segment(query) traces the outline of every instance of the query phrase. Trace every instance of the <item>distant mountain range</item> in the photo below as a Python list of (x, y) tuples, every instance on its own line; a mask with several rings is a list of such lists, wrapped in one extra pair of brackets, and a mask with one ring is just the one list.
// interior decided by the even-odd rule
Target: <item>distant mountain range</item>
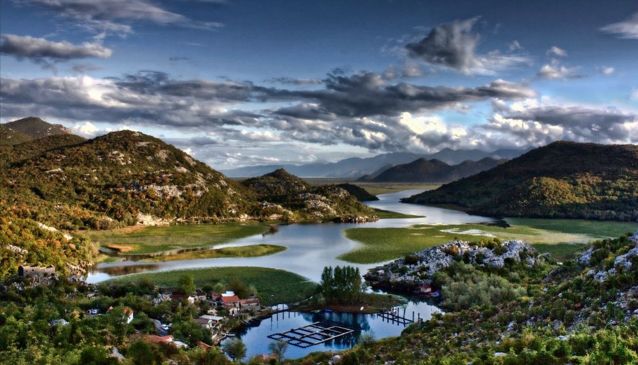
[(506, 161), (487, 157), (477, 161), (468, 160), (456, 165), (450, 165), (437, 159), (429, 159), (421, 158), (406, 164), (397, 165), (372, 175), (373, 176), (363, 176), (359, 181), (384, 182), (428, 182), (435, 183), (450, 182), (465, 177), (473, 175), (482, 171), (490, 169)]
[(485, 158), (500, 159), (512, 159), (522, 154), (527, 150), (509, 149), (501, 149), (491, 152), (487, 152), (473, 149), (469, 150), (460, 150), (444, 149), (436, 153), (427, 155), (401, 152), (381, 154), (370, 158), (350, 158), (332, 163), (315, 163), (299, 165), (289, 164), (252, 166), (222, 170), (229, 177), (248, 177), (261, 175), (282, 167), (291, 173), (301, 177), (311, 177), (357, 179), (365, 175), (372, 176), (397, 165), (409, 163), (422, 158), (428, 160), (436, 159), (450, 165), (456, 165), (466, 161), (478, 161)]
[(579, 218), (609, 220), (638, 221), (638, 145), (608, 145), (567, 142), (557, 142), (535, 149), (517, 158), (475, 175), (444, 185), (438, 189), (421, 193), (404, 200), (405, 202), (425, 204), (449, 204), (456, 205), (475, 213), (496, 216), (512, 216), (566, 218)]

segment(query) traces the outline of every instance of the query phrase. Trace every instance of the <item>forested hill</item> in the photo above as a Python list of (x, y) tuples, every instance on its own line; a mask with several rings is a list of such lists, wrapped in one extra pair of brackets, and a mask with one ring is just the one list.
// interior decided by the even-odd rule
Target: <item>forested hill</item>
[[(280, 186), (286, 180), (294, 182), (313, 195), (306, 197), (317, 204), (312, 207), (300, 203), (300, 191), (288, 187), (278, 193), (261, 191), (258, 185), (242, 184), (229, 179), (204, 163), (196, 160), (181, 150), (158, 139), (138, 132), (128, 131), (113, 132), (87, 141), (65, 130), (36, 118), (27, 118), (3, 125), (6, 130), (25, 132), (33, 126), (32, 136), (22, 143), (0, 145), (0, 206), (18, 216), (30, 218), (57, 228), (71, 230), (87, 228), (100, 229), (131, 225), (179, 222), (211, 222), (284, 219), (288, 221), (350, 220), (361, 215), (372, 220), (371, 211), (359, 203), (345, 190), (334, 187), (311, 188), (302, 180), (286, 173), (285, 177), (276, 174), (268, 175), (276, 182), (266, 186)], [(255, 180), (269, 182), (266, 176)], [(282, 207), (275, 207), (282, 202), (287, 203)]]
[(630, 221), (638, 221), (638, 145), (607, 145), (566, 142), (556, 142), (549, 145), (535, 149), (517, 158), (484, 172), (444, 185), (437, 190), (429, 191), (407, 198), (406, 202), (422, 204), (453, 204), (476, 213), (498, 216), (517, 216), (604, 219)]
[(322, 221), (331, 220), (343, 222), (363, 222), (377, 219), (374, 211), (358, 201), (356, 196), (350, 193), (348, 188), (336, 185), (312, 186), (301, 179), (289, 173), (283, 169), (279, 169), (259, 177), (244, 180), (242, 184), (255, 194), (260, 201), (269, 203), (262, 203), (263, 212), (269, 212), (274, 219), (297, 220), (318, 220)]

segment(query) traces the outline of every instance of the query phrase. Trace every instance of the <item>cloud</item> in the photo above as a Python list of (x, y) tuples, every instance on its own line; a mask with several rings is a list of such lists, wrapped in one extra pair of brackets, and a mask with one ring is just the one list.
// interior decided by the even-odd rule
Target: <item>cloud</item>
[(613, 75), (615, 73), (615, 69), (614, 67), (606, 66), (602, 66), (598, 68), (599, 71), (602, 75), (609, 76)]
[(276, 83), (286, 85), (317, 85), (322, 83), (322, 80), (318, 79), (306, 79), (302, 78), (282, 77), (278, 77), (267, 80), (267, 81), (271, 83)]
[(133, 31), (129, 23), (144, 22), (162, 25), (174, 25), (191, 28), (210, 29), (222, 26), (219, 22), (202, 22), (191, 19), (185, 16), (165, 9), (147, 0), (102, 0), (98, 1), (90, 0), (22, 0), (21, 3), (26, 3), (42, 7), (53, 11), (58, 15), (72, 20), (81, 27), (96, 33), (101, 37), (111, 34), (126, 35)]
[(514, 40), (509, 44), (508, 49), (511, 51), (516, 51), (524, 49), (518, 40)]
[(543, 79), (555, 80), (566, 79), (573, 79), (582, 78), (583, 76), (578, 73), (578, 68), (564, 66), (558, 63), (544, 64), (538, 72), (537, 76)]
[(271, 88), (240, 81), (178, 80), (163, 72), (146, 71), (115, 78), (94, 78), (89, 76), (55, 77), (40, 79), (2, 79), (0, 85), (0, 112), (6, 117), (30, 115), (81, 122), (88, 121), (121, 125), (126, 122), (131, 125), (175, 128), (184, 133), (204, 132), (218, 141), (239, 141), (247, 143), (278, 143), (290, 141), (328, 145), (342, 144), (378, 150), (399, 151), (408, 148), (425, 149), (455, 140), (452, 132), (435, 137), (433, 128), (419, 136), (414, 123), (411, 127), (405, 123), (407, 112), (417, 120), (424, 113), (429, 114), (444, 109), (459, 109), (468, 103), (487, 101), (496, 98), (507, 100), (535, 96), (534, 91), (526, 86), (499, 80), (477, 87), (450, 87), (417, 85), (403, 82), (391, 83), (376, 73), (364, 72), (348, 75), (337, 72), (330, 73), (319, 88), (310, 90)]
[[(296, 117), (301, 117), (300, 112), (307, 113), (309, 117), (331, 120), (337, 117), (360, 117), (380, 115), (389, 116), (396, 116), (403, 112), (410, 112), (455, 107), (462, 103), (486, 100), (494, 97), (507, 99), (529, 97), (535, 94), (533, 90), (526, 86), (501, 80), (496, 80), (486, 85), (472, 88), (433, 86), (423, 86), (403, 82), (397, 83), (388, 83), (380, 74), (369, 72), (362, 72), (351, 75), (345, 75), (338, 73), (332, 73), (324, 80), (325, 88), (320, 90), (300, 91), (289, 94), (307, 100), (316, 104), (308, 104), (295, 108)], [(277, 113), (290, 115), (290, 108), (284, 108)]]
[(109, 58), (112, 54), (112, 50), (96, 42), (87, 42), (80, 44), (75, 44), (65, 41), (58, 42), (40, 38), (10, 34), (0, 35), (0, 54), (10, 55), (20, 59), (28, 59), (39, 64), (43, 64), (49, 66), (54, 63), (76, 59), (91, 58)]
[(557, 46), (553, 46), (545, 53), (549, 56), (556, 57), (567, 57), (568, 55), (567, 51)]
[(569, 140), (581, 142), (616, 143), (638, 143), (638, 114), (613, 108), (605, 108), (577, 105), (544, 105), (532, 104), (525, 106), (518, 105), (516, 108), (508, 107), (496, 110), (490, 122), (484, 128), (489, 131), (503, 133), (511, 136), (522, 142), (526, 141), (531, 145), (542, 145), (557, 140)]
[(88, 121), (84, 121), (86, 122), (81, 122), (75, 123), (73, 127), (71, 128), (74, 132), (75, 133), (85, 137), (94, 137), (98, 134), (99, 130), (94, 124)]
[(638, 13), (632, 14), (632, 16), (625, 20), (607, 25), (601, 28), (601, 31), (618, 36), (619, 38), (626, 39), (638, 39)]
[(484, 54), (477, 54), (476, 50), (480, 36), (472, 31), (479, 18), (475, 17), (470, 19), (456, 21), (439, 25), (431, 29), (427, 36), (416, 42), (408, 43), (405, 47), (410, 57), (422, 60), (433, 66), (440, 66), (456, 70), (466, 74), (493, 74), (498, 71), (522, 64), (529, 63), (529, 59), (521, 54), (504, 54), (499, 51), (494, 51)]
[(101, 70), (102, 68), (101, 67), (89, 64), (76, 64), (71, 67), (71, 69), (74, 73), (81, 74), (85, 74), (89, 72), (94, 71)]

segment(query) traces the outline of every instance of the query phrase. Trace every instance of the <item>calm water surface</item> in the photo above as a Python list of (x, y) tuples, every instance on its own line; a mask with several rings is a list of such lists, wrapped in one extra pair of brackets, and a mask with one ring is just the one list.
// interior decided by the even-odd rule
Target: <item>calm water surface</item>
[[(399, 336), (406, 325), (390, 321), (375, 314), (363, 314), (322, 312), (314, 313), (292, 312), (282, 312), (261, 321), (258, 325), (245, 328), (236, 334), (241, 338), (247, 348), (247, 359), (256, 355), (270, 353), (268, 346), (272, 341), (267, 336), (275, 333), (279, 333), (318, 322), (334, 324), (353, 329), (353, 333), (319, 345), (303, 348), (289, 345), (284, 357), (290, 359), (299, 358), (307, 355), (312, 352), (325, 351), (338, 351), (351, 348), (356, 344), (362, 334), (370, 334), (376, 339)], [(439, 312), (437, 308), (424, 302), (409, 302), (400, 308), (400, 314), (411, 319), (414, 312), (415, 319), (419, 317), (427, 321), (434, 313)]]
[(319, 281), (323, 267), (348, 264), (359, 267), (362, 272), (379, 264), (358, 264), (346, 263), (337, 257), (356, 248), (360, 244), (345, 237), (344, 229), (356, 227), (376, 228), (395, 227), (405, 227), (416, 224), (452, 224), (475, 223), (491, 221), (491, 218), (472, 215), (459, 211), (428, 206), (401, 203), (399, 199), (421, 192), (421, 190), (408, 190), (400, 192), (379, 195), (380, 200), (367, 203), (371, 207), (408, 214), (422, 216), (421, 218), (399, 219), (383, 219), (376, 222), (357, 224), (302, 224), (282, 225), (275, 234), (263, 236), (259, 234), (223, 244), (215, 245), (216, 248), (262, 244), (275, 244), (285, 246), (287, 250), (273, 255), (250, 258), (219, 258), (169, 261), (150, 264), (141, 262), (129, 261), (99, 264), (89, 275), (87, 281), (94, 284), (116, 276), (134, 272), (148, 272), (198, 268), (233, 266), (249, 266), (281, 269), (301, 275), (315, 281)]

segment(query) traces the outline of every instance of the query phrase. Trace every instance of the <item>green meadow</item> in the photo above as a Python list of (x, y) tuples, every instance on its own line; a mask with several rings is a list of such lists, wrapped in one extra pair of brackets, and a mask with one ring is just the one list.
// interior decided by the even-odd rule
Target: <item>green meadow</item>
[(271, 255), (280, 252), (285, 251), (286, 247), (278, 245), (266, 244), (257, 244), (253, 245), (241, 246), (189, 251), (172, 254), (155, 256), (145, 261), (161, 261), (184, 260), (211, 258), (244, 257), (254, 257)]
[(360, 242), (362, 246), (341, 256), (343, 260), (356, 263), (375, 263), (393, 259), (430, 247), (444, 243), (456, 238), (469, 241), (474, 241), (487, 238), (510, 239), (522, 240), (534, 245), (542, 252), (547, 252), (561, 260), (568, 258), (582, 248), (582, 244), (598, 239), (617, 236), (638, 230), (638, 224), (631, 223), (576, 220), (530, 219), (517, 219), (506, 219), (511, 226), (506, 228), (497, 226), (482, 224), (440, 225), (417, 225), (405, 228), (354, 228), (346, 230), (346, 236), (351, 239)]
[(264, 233), (268, 230), (268, 226), (264, 224), (254, 223), (241, 224), (236, 222), (226, 224), (196, 224), (163, 226), (157, 227), (131, 228), (103, 231), (92, 231), (85, 233), (88, 237), (101, 246), (117, 249), (124, 254), (148, 254), (171, 250), (206, 247), (257, 234)]
[(192, 276), (197, 287), (213, 286), (219, 283), (226, 285), (233, 280), (239, 280), (247, 285), (252, 286), (256, 289), (264, 305), (272, 305), (282, 303), (294, 303), (310, 297), (316, 290), (317, 284), (301, 276), (286, 271), (274, 269), (255, 267), (218, 267), (216, 268), (192, 269), (127, 275), (112, 280), (112, 282), (135, 282), (141, 280), (148, 280), (162, 287), (178, 287), (180, 277), (187, 275)]

